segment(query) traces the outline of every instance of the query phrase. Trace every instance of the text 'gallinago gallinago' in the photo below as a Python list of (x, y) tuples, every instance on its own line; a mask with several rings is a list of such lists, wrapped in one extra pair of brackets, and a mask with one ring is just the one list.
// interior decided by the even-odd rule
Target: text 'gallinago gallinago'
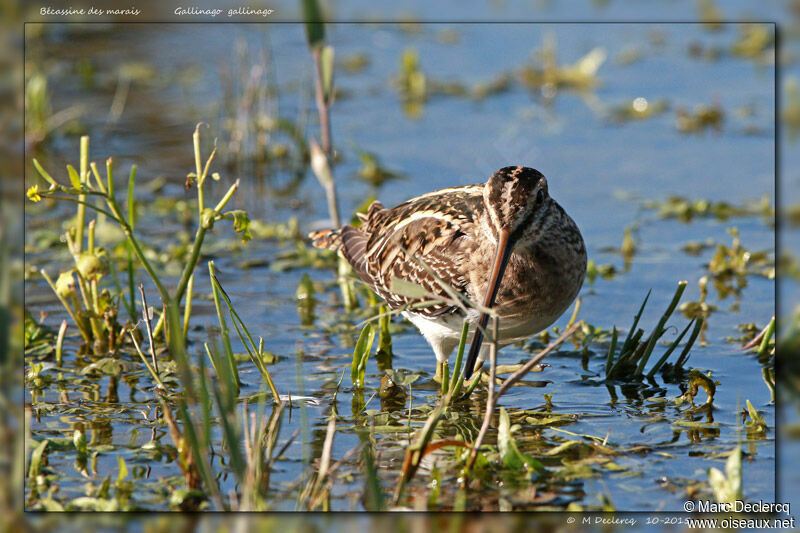
[(549, 196), (546, 178), (535, 169), (511, 165), (495, 172), (486, 183), (438, 190), (410, 200), (392, 209), (386, 209), (376, 200), (365, 215), (359, 214), (363, 224), (357, 228), (346, 225), (339, 229), (314, 232), (310, 235), (317, 247), (339, 250), (360, 277), (394, 309), (423, 301), (392, 291), (392, 278), (398, 278), (422, 286), (430, 293), (447, 300), (422, 307), (407, 308), (403, 314), (416, 325), (432, 347), (439, 363), (445, 362), (458, 344), (464, 316), (470, 321), (474, 337), (465, 365), (465, 377), (470, 379), (476, 363), (484, 360), (490, 347), (481, 345), (482, 333), (475, 325), (485, 328), (489, 316), (473, 308), (464, 310), (453, 302), (441, 282), (445, 283), (473, 302), (481, 302), (485, 308), (495, 308), (499, 317), (499, 346), (523, 339), (548, 327), (570, 306), (581, 288), (586, 269), (586, 249), (578, 227), (560, 205)]

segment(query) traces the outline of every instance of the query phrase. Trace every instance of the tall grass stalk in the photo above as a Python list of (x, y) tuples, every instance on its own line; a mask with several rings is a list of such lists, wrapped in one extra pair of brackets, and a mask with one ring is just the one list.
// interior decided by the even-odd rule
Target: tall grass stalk
[(56, 364), (60, 369), (63, 365), (63, 345), (64, 339), (66, 332), (67, 327), (67, 323), (64, 319), (60, 325), (57, 338), (55, 352)]
[[(75, 253), (80, 254), (83, 250), (83, 242), (85, 218), (85, 207), (86, 195), (79, 195), (78, 198), (80, 202), (77, 207), (76, 242)], [(88, 174), (87, 174), (89, 155), (89, 136), (82, 136), (80, 139), (80, 160), (79, 189), (81, 189), (86, 185)]]
[[(130, 306), (129, 310), (132, 319), (135, 319), (136, 311), (134, 272), (134, 265), (133, 261), (134, 251), (130, 242), (127, 242), (127, 263), (128, 285)], [(127, 198), (127, 208), (128, 220), (132, 231), (134, 231), (136, 222), (135, 183), (137, 165), (132, 165), (129, 176)]]
[[(314, 77), (315, 101), (319, 117), (321, 146), (312, 138), (310, 142), (310, 154), (312, 170), (325, 191), (329, 214), (334, 228), (341, 228), (341, 219), (338, 207), (336, 184), (331, 168), (333, 157), (333, 148), (331, 134), (330, 108), (333, 98), (334, 52), (333, 47), (325, 44), (325, 29), (321, 10), (318, 0), (302, 0), (302, 11), (305, 24), (307, 41), (314, 65)], [(349, 311), (357, 308), (358, 304), (353, 283), (350, 278), (352, 269), (344, 258), (339, 256), (337, 266), (337, 277), (345, 309)]]

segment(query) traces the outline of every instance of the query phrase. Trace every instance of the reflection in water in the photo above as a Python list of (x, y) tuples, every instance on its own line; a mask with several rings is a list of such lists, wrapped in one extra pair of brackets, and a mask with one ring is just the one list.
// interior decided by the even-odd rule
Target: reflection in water
[[(715, 424), (713, 416), (713, 404), (707, 403), (700, 406), (694, 407), (685, 411), (685, 426), (674, 431), (674, 442), (680, 438), (680, 434), (685, 431), (686, 435), (690, 442), (695, 443), (708, 442), (716, 440), (720, 435), (721, 430), (718, 424)], [(702, 419), (705, 415), (705, 420)]]

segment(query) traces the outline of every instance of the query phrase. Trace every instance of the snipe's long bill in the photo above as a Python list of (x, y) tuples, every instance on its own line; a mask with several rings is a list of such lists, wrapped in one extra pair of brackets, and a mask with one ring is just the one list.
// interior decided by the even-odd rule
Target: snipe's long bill
[[(392, 209), (386, 209), (376, 200), (365, 214), (359, 214), (362, 225), (356, 229), (348, 224), (339, 229), (314, 232), (310, 235), (316, 247), (335, 249), (351, 264), (358, 276), (395, 309), (405, 306), (403, 314), (417, 326), (432, 348), (439, 363), (445, 362), (458, 343), (464, 318), (469, 320), (473, 338), (465, 365), (465, 378), (470, 378), (476, 366), (485, 360), (490, 346), (482, 344), (482, 329), (487, 326), (488, 315), (470, 306), (465, 310), (454, 302), (443, 286), (447, 285), (472, 302), (479, 302), (496, 312), (499, 318), (499, 345), (503, 346), (528, 337), (548, 327), (565, 312), (580, 291), (586, 270), (586, 250), (579, 228), (560, 205), (550, 197), (545, 177), (535, 169), (511, 165), (495, 172), (486, 183), (443, 189), (414, 198)], [(391, 290), (393, 277), (421, 286), (442, 300), (429, 305), (423, 303), (431, 299), (413, 298)]]

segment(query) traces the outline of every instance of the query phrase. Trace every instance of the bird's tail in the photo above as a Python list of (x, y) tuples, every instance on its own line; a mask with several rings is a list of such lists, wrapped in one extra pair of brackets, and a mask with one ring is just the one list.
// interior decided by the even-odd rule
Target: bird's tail
[(323, 230), (315, 231), (309, 233), (309, 237), (312, 241), (312, 245), (317, 248), (326, 249), (337, 250), (341, 247), (342, 241), (340, 230), (327, 229)]
[[(324, 249), (339, 250), (343, 244), (343, 232), (348, 233), (350, 237), (355, 235), (364, 240), (368, 237), (363, 235), (361, 231), (353, 232), (354, 228), (349, 226), (349, 230), (345, 230), (348, 226), (337, 229), (328, 229), (310, 232), (308, 235), (311, 240), (314, 247)], [(370, 221), (378, 218), (385, 209), (381, 203), (376, 200), (371, 203), (366, 213), (357, 212), (356, 216), (360, 221), (362, 225), (369, 225)]]

